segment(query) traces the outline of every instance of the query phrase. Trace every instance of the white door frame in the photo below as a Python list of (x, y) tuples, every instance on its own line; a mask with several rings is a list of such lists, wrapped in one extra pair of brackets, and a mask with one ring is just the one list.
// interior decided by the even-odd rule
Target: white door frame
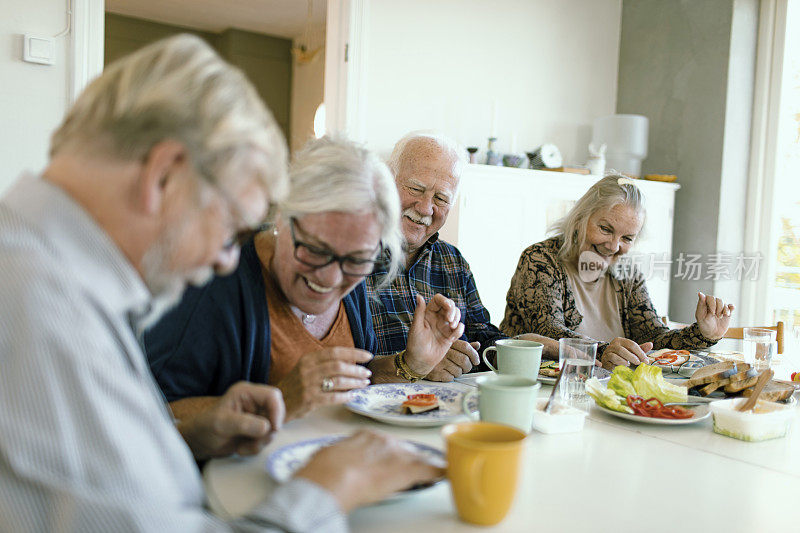
[(68, 56), (70, 60), (68, 89), (68, 107), (72, 105), (77, 97), (90, 81), (102, 72), (104, 59), (104, 0), (71, 0), (71, 24), (70, 49)]
[(773, 319), (768, 315), (772, 305), (767, 296), (775, 276), (773, 253), (775, 242), (775, 228), (773, 228), (772, 203), (774, 196), (774, 180), (777, 128), (779, 117), (786, 25), (787, 0), (762, 0), (760, 8), (754, 97), (745, 229), (745, 252), (760, 252), (762, 259), (757, 280), (742, 280), (742, 305), (739, 311), (741, 324), (754, 324)]
[[(327, 6), (324, 102), (326, 106), (326, 127), (328, 132), (342, 132), (355, 141), (365, 142), (365, 114), (359, 112), (366, 105), (366, 90), (364, 84), (367, 55), (366, 22), (368, 15), (368, 0), (329, 0)], [(70, 69), (69, 100), (70, 105), (90, 81), (102, 72), (104, 57), (104, 21), (105, 11), (104, 0), (72, 0), (71, 65)]]
[(343, 133), (353, 140), (360, 142), (366, 142), (366, 115), (361, 112), (365, 107), (367, 100), (366, 88), (364, 84), (367, 60), (367, 43), (366, 26), (368, 15), (368, 0), (329, 0), (327, 12), (326, 53), (324, 100), (326, 108), (326, 128), (328, 132)]

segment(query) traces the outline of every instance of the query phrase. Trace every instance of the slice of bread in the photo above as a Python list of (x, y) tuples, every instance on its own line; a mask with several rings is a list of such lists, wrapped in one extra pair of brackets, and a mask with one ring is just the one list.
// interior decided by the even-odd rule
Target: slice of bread
[[(785, 401), (791, 396), (795, 389), (792, 386), (769, 381), (759, 396), (759, 399), (776, 402), (779, 401)], [(752, 393), (752, 388), (749, 388), (742, 391), (742, 396), (749, 397)]]
[(748, 377), (747, 378), (736, 382), (732, 382), (728, 384), (724, 387), (724, 392), (732, 394), (738, 393), (746, 389), (754, 386), (757, 382), (758, 376), (754, 376)]
[[(740, 367), (747, 366), (748, 369), (729, 376), (725, 378), (717, 380), (711, 383), (701, 386), (698, 390), (701, 395), (705, 396), (718, 389), (724, 387), (732, 386), (739, 383), (751, 379), (748, 375), (749, 369), (749, 365), (741, 364), (737, 366), (737, 371)], [(737, 390), (742, 390), (741, 388)]]
[[(731, 377), (729, 371), (735, 368), (736, 374), (746, 373), (750, 369), (750, 365), (745, 363), (737, 363), (730, 361), (726, 361), (705, 366), (695, 371), (689, 379), (684, 384), (688, 389), (717, 382)], [(732, 381), (728, 381), (719, 386), (725, 386)], [(744, 379), (743, 377), (738, 379)]]

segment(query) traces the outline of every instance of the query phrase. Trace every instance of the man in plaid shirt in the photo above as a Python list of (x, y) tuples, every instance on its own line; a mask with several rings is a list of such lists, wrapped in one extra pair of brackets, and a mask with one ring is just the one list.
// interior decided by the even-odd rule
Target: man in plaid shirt
[[(441, 293), (454, 301), (461, 311), (461, 318), (465, 325), (464, 335), (453, 344), (447, 355), (426, 378), (438, 381), (451, 381), (481, 364), (477, 350), (492, 345), (496, 340), (507, 337), (490, 321), (489, 313), (481, 302), (469, 265), (456, 247), (439, 239), (438, 232), (445, 222), (457, 192), (460, 176), (466, 162), (465, 151), (453, 141), (439, 134), (427, 133), (410, 133), (396, 144), (389, 161), (389, 166), (395, 176), (402, 207), (402, 229), (406, 243), (407, 258), (405, 267), (389, 286), (380, 286), (386, 270), (378, 268), (366, 280), (374, 327), (378, 338), (377, 356), (397, 353), (405, 347), (407, 335), (415, 307), (415, 295), (420, 294), (427, 301), (437, 293)], [(542, 341), (539, 336), (525, 334), (524, 338)]]

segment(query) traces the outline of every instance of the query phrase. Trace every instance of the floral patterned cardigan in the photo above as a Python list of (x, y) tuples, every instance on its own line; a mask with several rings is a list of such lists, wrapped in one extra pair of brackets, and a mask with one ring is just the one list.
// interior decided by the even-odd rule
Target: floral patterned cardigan
[[(554, 237), (530, 246), (523, 251), (509, 288), (505, 313), (500, 329), (509, 336), (530, 333), (540, 334), (557, 340), (563, 337), (585, 337), (574, 331), (583, 318), (577, 309), (573, 293), (568, 283), (565, 268), (558, 256), (558, 251), (563, 241), (560, 237)], [(653, 342), (655, 349), (697, 349), (707, 347), (717, 342), (704, 336), (696, 323), (684, 328), (671, 330), (664, 325), (657, 314), (647, 291), (644, 278), (640, 271), (634, 267), (629, 269), (609, 269), (606, 274), (612, 277), (612, 284), (618, 299), (622, 326), (626, 337), (638, 343)], [(597, 357), (607, 348), (608, 342), (599, 342)]]

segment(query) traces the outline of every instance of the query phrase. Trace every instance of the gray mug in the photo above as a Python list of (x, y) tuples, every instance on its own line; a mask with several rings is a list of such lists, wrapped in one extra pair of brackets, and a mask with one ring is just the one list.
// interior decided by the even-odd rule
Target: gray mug
[[(537, 381), (541, 362), (543, 344), (533, 341), (517, 339), (502, 339), (495, 342), (495, 346), (487, 347), (483, 352), (483, 362), (491, 369), (498, 374), (511, 375), (526, 377)], [(497, 351), (497, 367), (493, 366), (486, 358), (489, 351)]]
[[(536, 401), (541, 384), (528, 378), (508, 375), (486, 375), (475, 379), (479, 390), (474, 390), (465, 394), (462, 399), (462, 408), (467, 415), (475, 421), (479, 417), (481, 421), (500, 423), (516, 427), (526, 433), (530, 433)], [(479, 394), (479, 414), (469, 411), (468, 406), (470, 398)]]

